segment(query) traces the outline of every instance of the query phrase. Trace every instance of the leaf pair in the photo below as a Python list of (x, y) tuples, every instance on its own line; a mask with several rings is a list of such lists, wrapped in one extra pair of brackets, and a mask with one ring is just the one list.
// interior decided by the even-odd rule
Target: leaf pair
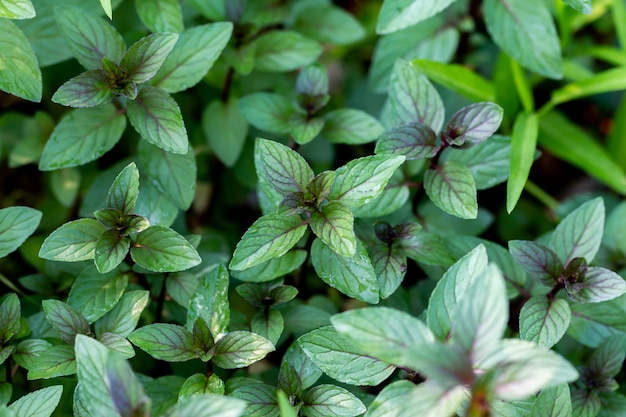
[(40, 250), (39, 256), (45, 259), (74, 262), (93, 259), (99, 272), (104, 273), (111, 271), (120, 265), (130, 250), (131, 257), (139, 265), (151, 271), (160, 272), (171, 272), (187, 269), (198, 264), (201, 260), (195, 248), (185, 239), (176, 232), (168, 228), (160, 226), (150, 226), (148, 220), (144, 217), (133, 213), (137, 200), (139, 189), (139, 172), (132, 162), (118, 175), (109, 190), (106, 201), (107, 207), (94, 213), (97, 220), (86, 218), (77, 220), (64, 224), (47, 237)]

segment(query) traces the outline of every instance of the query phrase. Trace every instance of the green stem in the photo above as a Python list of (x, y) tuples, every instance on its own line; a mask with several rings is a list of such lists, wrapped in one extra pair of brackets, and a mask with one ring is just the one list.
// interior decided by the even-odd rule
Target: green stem
[(551, 210), (555, 210), (558, 206), (559, 202), (543, 190), (537, 185), (528, 179), (525, 185), (524, 189)]

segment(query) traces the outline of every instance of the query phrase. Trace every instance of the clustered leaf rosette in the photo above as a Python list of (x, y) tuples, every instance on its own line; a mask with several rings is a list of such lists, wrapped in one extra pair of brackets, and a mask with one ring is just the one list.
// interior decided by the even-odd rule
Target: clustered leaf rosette
[(136, 264), (150, 271), (161, 272), (173, 272), (188, 269), (200, 263), (201, 259), (195, 248), (182, 236), (170, 228), (159, 226), (150, 226), (148, 219), (133, 212), (139, 195), (139, 172), (135, 164), (131, 163), (120, 172), (111, 186), (107, 195), (106, 208), (98, 210), (94, 213), (95, 219), (85, 218), (72, 221), (61, 226), (50, 234), (45, 240), (38, 255), (45, 259), (69, 262), (75, 262), (93, 259), (99, 273), (107, 273), (120, 266), (129, 252), (132, 259)]

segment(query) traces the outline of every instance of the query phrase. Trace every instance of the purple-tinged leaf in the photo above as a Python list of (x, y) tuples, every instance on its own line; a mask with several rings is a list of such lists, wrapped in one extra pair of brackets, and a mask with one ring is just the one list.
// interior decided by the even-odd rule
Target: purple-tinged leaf
[(560, 299), (550, 299), (544, 296), (533, 296), (523, 306), (519, 316), (520, 338), (550, 348), (558, 342), (563, 337), (569, 326), (571, 318), (571, 311), (569, 305), (566, 300)]
[(551, 246), (558, 255), (562, 262), (566, 265), (573, 259), (577, 257), (584, 257), (588, 263), (592, 261), (600, 246), (602, 239), (605, 214), (603, 199), (599, 197), (585, 203), (565, 217), (559, 224), (552, 235), (551, 242)]
[(49, 323), (58, 330), (62, 340), (73, 346), (76, 334), (90, 334), (90, 329), (89, 324), (83, 315), (78, 312), (71, 306), (58, 300), (49, 299), (42, 302), (44, 314)]
[(173, 33), (157, 33), (146, 36), (135, 43), (129, 48), (121, 62), (120, 65), (126, 72), (128, 77), (138, 84), (144, 83), (154, 77), (157, 73), (174, 47), (178, 39), (178, 35)]
[(173, 324), (158, 323), (145, 326), (134, 331), (127, 337), (131, 342), (155, 358), (161, 360), (172, 362), (181, 362), (190, 360), (198, 357), (194, 350), (193, 337), (191, 332), (181, 326)]
[(354, 218), (350, 209), (335, 201), (331, 201), (324, 205), (319, 210), (312, 213), (310, 219), (310, 226), (312, 231), (327, 245), (334, 251), (343, 256), (350, 257), (354, 255), (356, 250), (356, 239), (353, 228)]
[(285, 197), (291, 193), (298, 192), (304, 192), (314, 176), (313, 172), (303, 157), (288, 147), (277, 142), (265, 139), (258, 139), (256, 148), (255, 159), (255, 163), (258, 175), (272, 185), (272, 188)]
[(469, 169), (465, 166), (452, 161), (447, 161), (442, 164), (426, 171), (424, 178), (424, 187), (428, 196), (433, 203), (442, 210), (457, 217), (464, 219), (473, 219), (477, 218), (478, 212), (477, 193), (474, 180)]
[(160, 88), (150, 87), (144, 87), (139, 93), (135, 100), (127, 101), (127, 114), (130, 122), (140, 135), (146, 140), (157, 147), (176, 154), (186, 154), (188, 150), (188, 140), (187, 133), (179, 106), (169, 94)]
[(562, 272), (564, 267), (556, 254), (550, 249), (541, 244), (530, 241), (515, 240), (509, 242), (509, 250), (512, 256), (532, 278), (549, 287), (554, 286)]
[(224, 369), (233, 369), (245, 367), (262, 359), (269, 353), (275, 350), (274, 345), (267, 339), (257, 334), (246, 331), (234, 331), (225, 335), (216, 342), (215, 349), (215, 355), (212, 360), (214, 364)]
[(66, 106), (78, 108), (83, 107), (94, 107), (102, 104), (111, 102), (113, 98), (113, 94), (110, 89), (107, 78), (102, 70), (89, 70), (71, 79), (63, 84), (55, 93), (52, 98), (53, 102)]
[(302, 237), (307, 229), (307, 224), (302, 220), (298, 214), (289, 216), (278, 214), (268, 214), (257, 219), (248, 229), (237, 245), (230, 263), (229, 268), (235, 270), (243, 270), (260, 264), (270, 259), (280, 257), (290, 250)]
[(102, 58), (105, 57), (115, 63), (119, 63), (123, 58), (126, 48), (122, 37), (114, 27), (98, 16), (78, 7), (65, 6), (55, 8), (57, 24), (70, 49), (80, 64), (89, 70), (102, 69)]
[(626, 281), (621, 276), (614, 272), (605, 268), (599, 267), (589, 267), (583, 281), (572, 284), (575, 288), (576, 292), (567, 290), (568, 297), (573, 301), (580, 303), (596, 303), (611, 300), (620, 296), (626, 292)]
[(137, 201), (139, 186), (139, 172), (134, 162), (132, 162), (123, 169), (117, 176), (109, 189), (106, 200), (106, 207), (118, 210), (124, 214), (129, 214), (133, 212)]
[(443, 125), (444, 113), (443, 103), (439, 95), (426, 76), (417, 70), (408, 62), (397, 59), (391, 77), (389, 93), (388, 109), (391, 114), (392, 127), (413, 123), (421, 123), (429, 126), (433, 131), (438, 132)]
[(121, 264), (128, 253), (130, 246), (130, 238), (121, 234), (116, 230), (106, 230), (99, 238), (96, 244), (94, 260), (96, 266), (99, 272), (103, 274), (109, 272)]
[(400, 126), (392, 129), (383, 135), (377, 142), (375, 152), (378, 154), (397, 154), (406, 156), (407, 160), (413, 160), (431, 158), (435, 156), (440, 148), (436, 143), (436, 133), (427, 125), (420, 123), (412, 123)]
[(484, 102), (469, 105), (461, 109), (454, 114), (449, 121), (443, 132), (448, 143), (459, 146), (466, 143), (473, 144), (477, 144), (483, 142), (494, 134), (500, 126), (503, 116), (503, 109), (495, 103)]

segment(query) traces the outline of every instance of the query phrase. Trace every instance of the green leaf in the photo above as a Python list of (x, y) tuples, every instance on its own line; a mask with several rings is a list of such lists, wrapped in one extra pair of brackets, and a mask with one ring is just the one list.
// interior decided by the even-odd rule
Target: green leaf
[(244, 146), (248, 131), (248, 125), (245, 118), (240, 112), (237, 99), (231, 97), (225, 104), (220, 100), (213, 100), (205, 109), (202, 116), (202, 125), (205, 135), (212, 150), (217, 156), (226, 166), (231, 167), (237, 162)]
[(356, 250), (356, 239), (353, 228), (354, 218), (350, 210), (340, 203), (334, 201), (330, 201), (322, 206), (320, 210), (312, 213), (310, 219), (310, 226), (313, 232), (328, 246), (339, 255), (347, 257), (354, 257)]
[(102, 61), (104, 57), (117, 64), (122, 60), (126, 49), (122, 36), (108, 23), (102, 18), (77, 7), (63, 6), (54, 9), (58, 26), (70, 49), (77, 60), (88, 70), (102, 69)]
[(255, 333), (269, 340), (273, 345), (277, 344), (284, 329), (284, 321), (282, 313), (277, 310), (271, 309), (266, 312), (259, 311), (254, 315), (251, 321), (250, 329)]
[(403, 250), (394, 250), (387, 245), (381, 244), (372, 248), (368, 248), (368, 252), (377, 277), (380, 295), (381, 299), (386, 299), (395, 292), (402, 282), (406, 273), (407, 260)]
[(444, 107), (441, 98), (426, 76), (417, 70), (408, 62), (401, 60), (396, 60), (391, 76), (388, 105), (391, 115), (392, 127), (412, 123), (421, 123), (429, 126), (433, 131), (438, 132), (441, 128), (444, 120)]
[(453, 161), (466, 166), (470, 171), (475, 181), (477, 190), (481, 190), (490, 188), (505, 181), (509, 178), (509, 163), (511, 147), (511, 140), (507, 137), (495, 135), (488, 140), (466, 149), (457, 149), (450, 147), (446, 148), (439, 161)]
[(577, 413), (576, 417), (590, 417), (598, 415), (602, 408), (602, 403), (598, 395), (598, 390), (579, 389), (572, 390), (571, 396), (572, 410)]
[[(156, 225), (168, 227), (173, 223), (179, 212), (178, 207), (174, 204), (174, 200), (159, 192), (156, 186), (157, 180), (149, 183), (145, 182), (139, 185), (139, 195), (135, 209), (135, 213), (144, 217), (150, 225)], [(175, 157), (172, 161), (177, 159), (178, 155), (168, 153), (153, 146), (144, 141), (140, 141), (140, 143), (155, 149), (159, 153), (161, 157)], [(195, 169), (195, 158), (191, 164), (186, 166), (187, 169)], [(196, 180), (190, 184), (190, 186), (195, 191)], [(139, 159), (144, 158), (140, 150)], [(189, 191), (188, 194), (194, 194)]]
[(309, 118), (298, 113), (291, 114), (289, 121), (289, 126), (290, 132), (296, 143), (302, 145), (312, 141), (323, 129), (325, 121), (323, 118), (315, 117)]
[(173, 230), (160, 226), (152, 226), (139, 234), (131, 247), (130, 252), (132, 259), (141, 266), (151, 271), (160, 272), (174, 272), (188, 269), (200, 263), (201, 259), (196, 250), (185, 238)]
[(579, 375), (575, 368), (565, 359), (551, 350), (527, 341), (512, 339), (506, 339), (501, 342), (481, 364), (484, 368), (497, 370), (494, 382), (494, 396), (505, 401), (511, 401), (524, 399), (542, 389), (577, 380)]
[(150, 31), (155, 33), (160, 32), (169, 32), (180, 33), (184, 29), (182, 12), (180, 4), (177, 0), (136, 0), (135, 5), (137, 13), (141, 21)]
[(234, 25), (230, 22), (218, 22), (191, 27), (181, 33), (176, 44), (152, 82), (156, 86), (170, 93), (180, 92), (196, 85), (209, 71), (224, 49), (231, 36)]
[(406, 358), (409, 347), (419, 350), (420, 346), (426, 344), (434, 342), (434, 337), (428, 327), (419, 320), (401, 311), (387, 307), (366, 307), (345, 312), (331, 317), (331, 322), (336, 330), (354, 346), (372, 357), (397, 366), (407, 366)]
[(471, 104), (462, 108), (455, 113), (450, 119), (444, 130), (445, 137), (448, 142), (455, 145), (462, 145), (466, 143), (473, 144), (477, 144), (482, 142), (491, 137), (500, 126), (503, 116), (503, 109), (495, 103), (485, 102)]
[(109, 19), (112, 19), (112, 7), (111, 0), (100, 0), (100, 3), (102, 8)]
[(0, 259), (19, 248), (33, 232), (37, 229), (43, 214), (39, 211), (28, 207), (16, 206), (0, 209)]
[(411, 60), (411, 64), (425, 74), (431, 80), (451, 90), (464, 96), (473, 101), (493, 102), (496, 98), (494, 85), (476, 72), (464, 65), (439, 62), (433, 60), (423, 59)]
[(283, 360), (280, 366), (278, 378), (278, 388), (286, 394), (291, 397), (301, 398), (303, 391), (302, 383), (296, 370), (288, 361)]
[(113, 99), (113, 94), (108, 83), (109, 82), (103, 71), (99, 70), (89, 70), (71, 79), (63, 84), (55, 93), (52, 98), (53, 102), (66, 106), (73, 107), (95, 107), (99, 105), (111, 102)]
[(603, 182), (616, 191), (622, 194), (626, 194), (626, 175), (622, 167), (615, 163), (612, 157), (605, 148), (583, 130), (555, 110), (543, 115), (540, 121), (540, 127), (539, 144), (554, 156), (574, 165)]
[(228, 332), (230, 324), (230, 312), (228, 298), (229, 275), (224, 265), (219, 264), (202, 276), (194, 294), (191, 298), (188, 306), (187, 315), (186, 326), (189, 331), (193, 331), (194, 323), (199, 319), (204, 320), (209, 329), (214, 340), (218, 340)]
[(136, 163), (130, 163), (119, 173), (111, 186), (107, 195), (106, 206), (120, 211), (124, 214), (129, 214), (133, 212), (136, 204), (139, 190), (139, 172), (135, 164)]
[(260, 71), (271, 72), (284, 72), (291, 71), (314, 62), (322, 52), (322, 48), (319, 43), (311, 39), (296, 32), (287, 30), (275, 30), (267, 33), (256, 39), (256, 55), (255, 68)]
[(376, 29), (376, 34), (386, 34), (394, 32), (416, 24), (437, 14), (448, 7), (455, 0), (384, 0), (378, 19)]
[(280, 417), (278, 405), (276, 397), (276, 388), (272, 386), (259, 382), (255, 382), (236, 388), (231, 395), (236, 398), (243, 400), (247, 403), (246, 411), (246, 415), (252, 417)]
[(192, 397), (184, 401), (180, 401), (165, 414), (164, 417), (185, 417), (189, 416), (200, 417), (241, 417), (246, 407), (246, 403), (237, 399), (219, 395), (209, 394), (205, 394)]
[(573, 259), (577, 257), (584, 257), (588, 263), (592, 261), (600, 246), (602, 238), (605, 214), (604, 203), (602, 198), (598, 197), (582, 205), (572, 212), (560, 222), (551, 237), (551, 245), (565, 266)]
[(405, 157), (401, 155), (373, 155), (352, 160), (335, 171), (335, 181), (328, 199), (337, 200), (349, 207), (354, 207), (366, 204), (378, 196), (384, 189), (396, 169), (405, 162)]
[(611, 300), (620, 296), (626, 292), (626, 281), (618, 274), (608, 269), (600, 267), (589, 267), (582, 283), (578, 283), (572, 284), (576, 290), (576, 293), (568, 291), (567, 294), (572, 301), (580, 303), (596, 303)]
[(278, 258), (273, 258), (254, 267), (239, 271), (232, 271), (232, 276), (240, 281), (257, 283), (266, 282), (293, 272), (303, 264), (308, 255), (307, 251), (295, 249)]
[(299, 6), (293, 27), (296, 31), (324, 43), (329, 43), (335, 45), (347, 45), (358, 41), (364, 37), (366, 33), (360, 22), (352, 15), (340, 7), (330, 4), (320, 4), (317, 2), (305, 3)]
[(125, 293), (113, 308), (101, 318), (95, 322), (94, 328), (97, 335), (101, 335), (107, 332), (114, 333), (126, 338), (136, 327), (142, 312), (148, 304), (149, 298), (149, 291), (138, 290)]
[(0, 73), (0, 90), (4, 91), (27, 100), (37, 102), (41, 102), (42, 92), (42, 77), (38, 62), (26, 36), (14, 23), (7, 19), (0, 18), (0, 30), (3, 34), (0, 44), (0, 48), (3, 52), (0, 56), (0, 66), (4, 69)]
[(547, 5), (540, 0), (510, 0), (506, 2), (499, 0), (487, 0), (484, 5), (485, 21), (488, 31), (496, 44), (510, 56), (525, 67), (546, 77), (554, 79), (563, 78), (562, 61), (559, 40), (553, 20)]
[(205, 17), (210, 20), (222, 20), (226, 17), (225, 4), (222, 0), (188, 0), (187, 2), (195, 8), (201, 14)]
[(31, 0), (7, 0), (0, 3), (0, 18), (13, 19), (30, 19), (34, 17), (36, 13)]
[(135, 356), (135, 352), (130, 342), (124, 337), (117, 334), (106, 332), (99, 336), (97, 340), (111, 350), (116, 352), (125, 359), (129, 359)]
[(143, 83), (153, 78), (157, 73), (174, 47), (178, 39), (178, 35), (174, 33), (155, 33), (142, 38), (130, 47), (119, 65), (125, 70), (128, 77), (138, 84)]
[(418, 262), (428, 265), (440, 265), (445, 267), (449, 267), (454, 263), (455, 259), (447, 248), (443, 238), (440, 235), (423, 231), (418, 234), (401, 240), (398, 247), (410, 258)]
[(599, 347), (593, 351), (588, 365), (590, 373), (599, 382), (609, 378), (615, 377), (619, 374), (624, 362), (626, 356), (625, 339), (624, 335), (614, 335), (605, 339)]
[(285, 197), (290, 194), (296, 192), (304, 192), (314, 176), (313, 172), (304, 158), (296, 152), (286, 146), (274, 141), (260, 138), (256, 141), (255, 164), (259, 177), (268, 181), (272, 188)]
[(12, 355), (13, 360), (20, 366), (25, 369), (29, 370), (36, 366), (36, 364), (41, 356), (46, 354), (46, 353), (53, 345), (42, 339), (26, 339), (17, 344)]
[(20, 318), (21, 312), (19, 299), (15, 293), (10, 293), (3, 301), (0, 305), (0, 345), (5, 346), (10, 339), (20, 331)]
[(101, 223), (94, 219), (78, 219), (64, 224), (51, 233), (44, 241), (39, 252), (39, 256), (45, 259), (69, 262), (74, 262), (93, 259), (97, 240), (106, 229)]
[(32, 364), (28, 371), (28, 380), (56, 378), (55, 377), (71, 375), (76, 373), (76, 361), (73, 347), (66, 345), (59, 345), (49, 347), (38, 357), (34, 359)]
[[(495, 265), (490, 265), (469, 285), (465, 295), (460, 301), (456, 311), (454, 323), (459, 323), (452, 330), (454, 341), (459, 345), (470, 355), (474, 364), (478, 363), (491, 352), (502, 336), (506, 328), (509, 312), (505, 286), (502, 274)], [(485, 299), (484, 294), (490, 294)]]
[(323, 137), (327, 139), (330, 143), (356, 145), (368, 143), (377, 139), (384, 133), (384, 129), (378, 120), (367, 113), (361, 110), (346, 108), (332, 111), (324, 114), (325, 123), (321, 133)]
[(586, 14), (590, 14), (592, 11), (592, 1), (590, 0), (563, 0), (564, 3), (576, 10), (582, 13)]
[(196, 395), (209, 394), (213, 394), (224, 395), (224, 389), (225, 391), (224, 383), (216, 374), (212, 374), (208, 377), (202, 374), (194, 374), (185, 380), (185, 381), (179, 392), (178, 398), (183, 401)]
[(567, 384), (560, 384), (549, 388), (543, 389), (539, 394), (534, 402), (530, 413), (530, 417), (564, 417), (571, 416), (572, 410), (572, 405), (570, 397), (570, 390)]
[(622, 90), (626, 89), (626, 84), (624, 80), (626, 76), (626, 69), (622, 67), (617, 67), (599, 73), (590, 78), (580, 81), (568, 84), (560, 88), (553, 91), (550, 101), (551, 106), (555, 106), (568, 101), (574, 100), (592, 95)]
[(234, 331), (225, 335), (216, 342), (215, 349), (215, 355), (212, 360), (214, 364), (224, 369), (232, 369), (245, 367), (264, 358), (269, 353), (275, 350), (274, 345), (267, 339), (255, 333), (244, 331)]
[(519, 263), (532, 278), (549, 287), (554, 286), (561, 275), (563, 271), (564, 265), (559, 259), (556, 253), (541, 244), (530, 241), (513, 240), (509, 242), (509, 249), (511, 254), (517, 263)]
[(315, 271), (320, 278), (330, 286), (351, 297), (372, 304), (378, 303), (379, 299), (379, 291), (377, 277), (366, 250), (362, 244), (358, 243), (354, 257), (345, 257), (338, 254), (325, 244), (317, 237), (313, 243), (311, 250), (311, 258)]
[(251, 124), (257, 128), (264, 131), (281, 134), (288, 133), (290, 129), (289, 124), (289, 120), (294, 111), (291, 102), (286, 98), (276, 93), (260, 92), (247, 95), (241, 98), (238, 103), (239, 109), (244, 118)]
[(349, 417), (360, 415), (366, 411), (365, 405), (349, 391), (343, 388), (332, 385), (323, 384), (317, 386), (306, 392), (302, 399), (304, 404), (302, 408), (302, 413), (307, 416), (312, 417), (326, 417), (335, 416), (340, 417), (344, 416)]
[(407, 380), (401, 380), (399, 381), (394, 381), (383, 388), (378, 394), (374, 400), (368, 407), (365, 417), (388, 417), (399, 416), (403, 405), (404, 399), (416, 386)]
[(374, 217), (385, 216), (395, 212), (401, 208), (408, 201), (410, 194), (409, 187), (400, 183), (402, 176), (397, 170), (390, 181), (382, 192), (368, 203), (357, 207), (352, 207), (351, 209), (355, 218), (370, 218)]
[(387, 132), (377, 141), (375, 152), (378, 154), (394, 154), (406, 156), (407, 160), (415, 160), (435, 157), (441, 146), (436, 144), (437, 137), (435, 132), (427, 125), (419, 123), (410, 123), (392, 129)]
[(479, 245), (460, 259), (452, 266), (448, 269), (444, 275), (438, 282), (430, 297), (427, 314), (427, 322), (428, 326), (438, 340), (444, 341), (448, 339), (450, 331), (452, 328), (452, 320), (456, 315), (458, 305), (465, 295), (472, 284), (481, 274), (487, 266), (487, 253), (484, 245)]
[(567, 302), (562, 299), (550, 299), (544, 296), (533, 296), (522, 307), (519, 318), (520, 338), (526, 340), (536, 343), (547, 348), (551, 348), (562, 338), (570, 324), (571, 316), (571, 311)]
[(322, 372), (305, 353), (297, 342), (293, 342), (289, 347), (283, 356), (283, 361), (291, 365), (298, 376), (298, 378), (301, 383), (302, 389), (305, 389), (313, 385), (322, 376)]
[(63, 117), (52, 133), (43, 151), (39, 165), (39, 170), (48, 171), (63, 168), (78, 166), (97, 159), (112, 148), (119, 141), (126, 126), (126, 119), (121, 111), (111, 104), (106, 104), (94, 108), (73, 110)]
[[(312, 64), (305, 67), (297, 76), (295, 89), (296, 93), (308, 97), (314, 98), (317, 96), (323, 96), (328, 94), (329, 90), (329, 85), (328, 74), (325, 68), (318, 64)], [(304, 110), (309, 110), (305, 107), (303, 107)]]
[(473, 219), (477, 218), (478, 212), (478, 207), (475, 182), (468, 168), (465, 166), (452, 161), (446, 161), (440, 165), (426, 171), (424, 178), (424, 187), (429, 198), (435, 205), (444, 211), (462, 219)]
[(74, 345), (74, 340), (77, 334), (88, 334), (90, 330), (89, 324), (83, 315), (78, 312), (71, 306), (58, 300), (49, 299), (42, 301), (43, 309), (46, 319), (53, 327), (59, 331), (60, 338), (70, 345)]
[(269, 214), (259, 218), (250, 226), (237, 245), (230, 263), (229, 268), (233, 270), (243, 270), (260, 264), (272, 258), (276, 258), (282, 256), (294, 246), (295, 246), (302, 237), (307, 229), (307, 224), (302, 220), (298, 214), (291, 215), (275, 214)]
[(144, 393), (143, 388), (127, 362), (119, 356), (94, 339), (84, 336), (79, 336), (76, 341), (76, 352), (77, 372), (80, 390), (80, 396), (85, 407), (90, 414), (95, 417), (130, 415), (135, 414), (141, 415), (146, 412), (150, 401)]
[(172, 362), (181, 362), (190, 360), (198, 357), (193, 348), (193, 337), (191, 332), (181, 326), (173, 324), (158, 323), (144, 326), (132, 332), (128, 337), (131, 342), (156, 359)]
[(395, 367), (384, 363), (376, 359), (369, 357), (353, 346), (331, 327), (327, 326), (316, 329), (300, 337), (297, 342), (306, 354), (324, 373), (340, 382), (353, 385), (377, 385), (383, 381), (394, 371)]
[(128, 284), (130, 278), (128, 273), (117, 271), (106, 273), (99, 273), (93, 266), (89, 266), (80, 273), (72, 285), (67, 302), (70, 305), (85, 317), (89, 323), (92, 323), (100, 318), (113, 309), (121, 298)]
[(532, 164), (534, 160), (538, 133), (538, 117), (533, 113), (522, 112), (516, 117), (511, 138), (511, 152), (509, 172), (509, 179), (507, 183), (507, 212), (511, 213), (517, 203), (528, 178)]
[(184, 154), (188, 152), (188, 140), (187, 133), (178, 104), (167, 92), (159, 88), (146, 86), (139, 93), (135, 100), (127, 102), (127, 114), (130, 122), (143, 139), (160, 148), (176, 154)]
[(626, 297), (623, 296), (603, 303), (593, 303), (587, 304), (575, 303), (571, 305), (572, 315), (570, 326), (568, 329), (568, 334), (579, 342), (586, 346), (595, 347), (599, 346), (604, 339), (613, 334), (626, 334), (626, 323), (623, 322), (623, 318), (626, 313)]
[[(188, 151), (182, 154), (174, 154), (170, 153), (151, 145), (144, 141), (140, 141), (138, 150), (140, 165), (151, 183), (155, 186), (158, 191), (166, 197), (181, 210), (187, 210), (191, 205), (195, 196), (196, 186), (196, 161), (193, 151), (190, 147)], [(142, 195), (140, 192), (140, 201)]]
[(59, 385), (51, 386), (31, 392), (25, 395), (14, 402), (8, 407), (14, 414), (15, 417), (50, 417), (59, 403), (63, 390), (63, 386)]
[(418, 385), (407, 395), (402, 398), (402, 404), (400, 408), (399, 415), (419, 415), (425, 417), (429, 417), (450, 416), (455, 414), (459, 409), (463, 401), (467, 398), (467, 394), (462, 386), (457, 386), (447, 389), (441, 386), (434, 381), (428, 381)]

